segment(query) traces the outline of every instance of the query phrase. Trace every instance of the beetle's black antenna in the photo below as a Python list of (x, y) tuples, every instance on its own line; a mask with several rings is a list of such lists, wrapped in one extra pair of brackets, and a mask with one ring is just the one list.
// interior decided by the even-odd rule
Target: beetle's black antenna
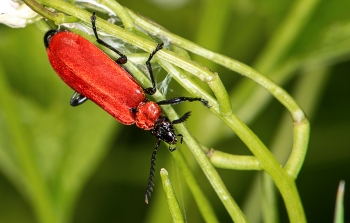
[(171, 123), (174, 124), (179, 124), (186, 121), (191, 114), (191, 111), (188, 112), (183, 115), (183, 116), (178, 119), (172, 121)]
[(148, 184), (145, 196), (145, 201), (147, 205), (150, 197), (153, 191), (153, 187), (154, 185), (153, 181), (155, 168), (154, 170), (155, 165), (156, 155), (156, 154), (161, 141), (162, 140), (158, 140), (155, 146), (154, 150), (152, 154), (151, 161), (150, 173), (149, 175)]

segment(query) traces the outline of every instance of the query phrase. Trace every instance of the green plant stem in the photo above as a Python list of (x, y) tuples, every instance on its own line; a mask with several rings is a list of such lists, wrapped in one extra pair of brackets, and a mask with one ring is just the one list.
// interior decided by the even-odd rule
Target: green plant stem
[(345, 185), (345, 181), (343, 180), (341, 181), (340, 181), (337, 193), (336, 204), (334, 219), (334, 223), (344, 223), (344, 201)]
[(304, 113), (294, 100), (286, 91), (281, 88), (268, 78), (263, 76), (253, 69), (243, 64), (231, 61), (230, 67), (237, 72), (247, 76), (262, 86), (266, 89), (279, 101), (285, 106), (290, 113), (292, 117), (294, 125), (294, 142), (292, 150), (293, 155), (288, 168), (289, 175), (295, 178), (298, 174), (303, 164), (307, 149), (309, 138), (309, 123)]
[(66, 23), (77, 22), (77, 19), (73, 17), (69, 16), (65, 16), (64, 14), (60, 13), (55, 13), (47, 9), (38, 3), (38, 1), (32, 0), (23, 0), (24, 3), (34, 11), (36, 12), (45, 18), (47, 18), (53, 21), (55, 21), (55, 24), (60, 25), (58, 24)]
[(219, 151), (213, 150), (215, 149), (210, 149), (210, 150), (207, 154), (211, 162), (215, 167), (220, 168), (228, 169), (241, 170), (263, 170), (257, 158), (253, 156), (249, 156), (235, 155), (230, 154)]
[[(225, 185), (217, 172), (213, 166), (210, 162), (208, 158), (201, 148), (197, 141), (192, 137), (187, 129), (182, 125), (177, 125), (176, 128), (178, 132), (181, 132), (184, 136), (184, 140), (186, 144), (196, 159), (201, 168), (209, 181), (231, 217), (235, 222), (247, 222), (246, 218), (237, 204), (232, 198)], [(163, 109), (169, 114), (171, 113), (168, 108)]]
[(52, 20), (56, 21), (62, 19), (62, 17), (60, 15), (53, 12), (52, 12), (44, 7), (36, 1), (34, 0), (23, 0), (23, 2), (27, 4), (32, 10), (37, 12), (44, 17), (49, 19)]
[(130, 31), (134, 29), (134, 24), (131, 18), (127, 12), (124, 8), (124, 7), (120, 5), (117, 1), (107, 0), (97, 0), (96, 2), (100, 3), (100, 4), (104, 5), (112, 10), (112, 11), (117, 12), (118, 17), (120, 18), (122, 22), (125, 29)]
[(182, 223), (184, 222), (184, 218), (181, 212), (181, 211), (180, 207), (176, 198), (175, 192), (173, 188), (172, 184), (169, 178), (168, 173), (163, 167), (160, 172), (160, 174), (162, 181), (163, 189), (165, 193), (167, 200), (170, 212), (172, 216), (173, 220), (173, 222), (178, 223)]
[(185, 160), (183, 156), (181, 151), (180, 151), (172, 153), (172, 154), (179, 168), (181, 173), (184, 177), (186, 180), (187, 185), (189, 188), (195, 200), (205, 222), (215, 223), (219, 222), (219, 221), (216, 216), (212, 206), (199, 185), (191, 169)]
[[(293, 64), (297, 66), (289, 66), (289, 72), (279, 72), (278, 69), (280, 67), (278, 63), (288, 51), (307, 23), (313, 11), (316, 7), (319, 1), (319, 0), (297, 0), (292, 3), (291, 9), (271, 37), (269, 42), (263, 50), (254, 66), (258, 71), (270, 77), (279, 84), (283, 84), (295, 74), (292, 70), (298, 69), (298, 62)], [(248, 80), (242, 80), (238, 87), (233, 90), (230, 94), (231, 100), (235, 102), (236, 113), (241, 117), (245, 117), (243, 121), (250, 122), (263, 107), (271, 97), (271, 95), (263, 91)], [(245, 94), (245, 98), (241, 96)]]
[[(310, 65), (306, 67), (312, 68), (301, 75), (295, 87), (296, 91), (293, 92), (294, 97), (301, 105), (305, 110), (309, 117), (312, 118), (325, 84), (328, 78), (328, 70), (323, 68), (318, 68), (316, 69)], [(287, 163), (288, 159), (290, 155), (290, 150), (285, 148), (291, 148), (293, 141), (290, 136), (292, 131), (290, 128), (290, 115), (286, 112), (279, 123), (281, 123), (276, 129), (273, 135), (275, 136), (273, 141), (269, 147), (276, 158), (282, 163)], [(260, 185), (263, 185), (261, 192), (266, 191), (270, 191), (264, 195), (269, 200), (276, 198), (267, 197), (269, 194), (274, 196), (272, 192), (274, 189), (271, 182), (256, 183), (261, 180), (260, 174), (255, 180), (255, 183), (253, 183), (253, 187), (249, 195), (248, 201), (243, 209), (245, 212), (250, 213), (254, 212), (255, 213), (259, 212), (256, 207), (254, 199), (259, 196)], [(271, 180), (270, 178), (264, 176), (262, 181), (266, 181)], [(264, 204), (269, 201), (263, 201)], [(304, 97), (307, 93), (308, 97)], [(273, 208), (277, 209), (277, 207), (270, 207)], [(266, 210), (270, 212), (272, 210)], [(270, 214), (264, 214), (265, 216)]]
[(0, 66), (0, 103), (7, 117), (7, 122), (13, 138), (15, 153), (18, 163), (21, 168), (22, 173), (24, 177), (24, 183), (28, 190), (27, 194), (37, 217), (39, 222), (46, 223), (53, 223), (58, 222), (57, 216), (55, 215), (49, 191), (36, 163), (36, 160), (32, 150), (30, 148), (30, 142), (29, 137), (25, 132), (22, 125), (19, 120), (21, 119), (18, 113), (13, 96), (6, 82), (2, 68)]
[(226, 117), (223, 119), (226, 123), (241, 139), (248, 147), (254, 155), (259, 161), (263, 169), (271, 176), (279, 190), (285, 202), (290, 221), (291, 222), (296, 222), (300, 223), (306, 221), (303, 209), (297, 189), (293, 177), (287, 174), (287, 173), (268, 150), (266, 147), (248, 127), (239, 119), (235, 115), (231, 115), (231, 118)]

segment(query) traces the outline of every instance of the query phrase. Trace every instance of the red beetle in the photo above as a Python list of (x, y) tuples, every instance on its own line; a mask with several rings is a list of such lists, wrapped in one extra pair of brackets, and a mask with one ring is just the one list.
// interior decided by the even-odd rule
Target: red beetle
[[(140, 86), (129, 72), (120, 65), (127, 62), (127, 57), (123, 54), (99, 38), (97, 32), (95, 23), (96, 19), (95, 12), (91, 17), (91, 21), (94, 34), (98, 43), (107, 47), (116, 53), (120, 56), (115, 62), (97, 47), (83, 37), (69, 31), (51, 30), (45, 34), (44, 41), (46, 47), (49, 60), (53, 68), (63, 81), (75, 91), (70, 101), (71, 106), (77, 106), (83, 103), (88, 99), (94, 102), (110, 114), (120, 122), (127, 125), (136, 124), (139, 128), (150, 131), (158, 140), (152, 154), (150, 173), (145, 198), (147, 204), (153, 188), (154, 169), (156, 152), (162, 140), (169, 144), (176, 144), (178, 141), (176, 136), (180, 136), (182, 141), (182, 134), (176, 135), (173, 128), (173, 124), (178, 124), (183, 122), (190, 116), (190, 112), (185, 113), (182, 117), (176, 120), (170, 121), (167, 117), (162, 115), (162, 111), (159, 105), (167, 105), (178, 104), (185, 101), (200, 101), (209, 108), (208, 102), (206, 100), (199, 98), (179, 97), (157, 102), (150, 101), (145, 97), (145, 93), (151, 95), (156, 92), (156, 87), (150, 62), (152, 58), (157, 52), (163, 48), (163, 44), (158, 44), (157, 48), (151, 53), (146, 63), (152, 83), (152, 87), (144, 89)], [(177, 148), (168, 147), (171, 152)]]

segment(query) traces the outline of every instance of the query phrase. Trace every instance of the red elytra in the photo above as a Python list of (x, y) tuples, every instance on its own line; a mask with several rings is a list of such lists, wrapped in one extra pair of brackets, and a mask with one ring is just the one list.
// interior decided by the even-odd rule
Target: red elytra
[[(136, 81), (129, 72), (124, 69), (121, 65), (127, 62), (127, 57), (98, 37), (97, 30), (95, 25), (96, 17), (94, 12), (91, 18), (92, 27), (95, 36), (98, 43), (107, 47), (120, 56), (115, 62), (110, 58), (101, 50), (83, 37), (68, 31), (49, 30), (45, 35), (44, 40), (49, 60), (53, 68), (62, 80), (75, 91), (71, 99), (71, 105), (74, 106), (80, 105), (88, 99), (94, 102), (114, 117), (120, 122), (127, 125), (135, 124), (142, 129), (149, 130), (158, 140), (153, 151), (151, 159), (151, 166), (145, 198), (147, 204), (153, 190), (153, 186), (154, 170), (156, 153), (161, 141), (171, 144), (176, 144), (178, 141), (176, 137), (180, 135), (182, 143), (182, 134), (176, 135), (172, 125), (184, 122), (190, 116), (190, 112), (188, 112), (178, 119), (171, 121), (165, 116), (163, 116), (159, 105), (170, 105), (177, 104), (187, 101), (199, 101), (209, 108), (208, 102), (202, 98), (180, 97), (174, 98), (157, 102), (150, 101), (146, 98), (145, 93), (152, 95), (156, 92), (156, 87), (150, 62), (152, 58), (157, 52), (163, 48), (163, 43), (159, 44), (151, 54), (146, 62), (147, 67), (152, 83), (152, 87), (143, 89)], [(177, 148), (168, 147), (171, 152)]]
[[(138, 127), (149, 131), (162, 113), (159, 105), (152, 101), (145, 102), (146, 97), (143, 89), (127, 71), (94, 45), (86, 39), (74, 33), (68, 31), (56, 32), (51, 38), (47, 50), (48, 57), (51, 64), (54, 69), (63, 81), (73, 89), (86, 97), (101, 107), (123, 124), (130, 125), (135, 123)], [(132, 108), (136, 108), (136, 112), (132, 112)]]

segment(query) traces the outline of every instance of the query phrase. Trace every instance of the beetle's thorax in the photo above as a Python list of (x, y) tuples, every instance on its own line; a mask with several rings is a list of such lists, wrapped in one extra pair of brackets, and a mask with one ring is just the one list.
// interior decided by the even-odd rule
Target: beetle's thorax
[(150, 130), (155, 127), (154, 126), (156, 121), (161, 117), (162, 113), (161, 109), (158, 104), (152, 101), (145, 99), (144, 101), (140, 103), (136, 109), (135, 114), (135, 122), (138, 127), (145, 130)]

